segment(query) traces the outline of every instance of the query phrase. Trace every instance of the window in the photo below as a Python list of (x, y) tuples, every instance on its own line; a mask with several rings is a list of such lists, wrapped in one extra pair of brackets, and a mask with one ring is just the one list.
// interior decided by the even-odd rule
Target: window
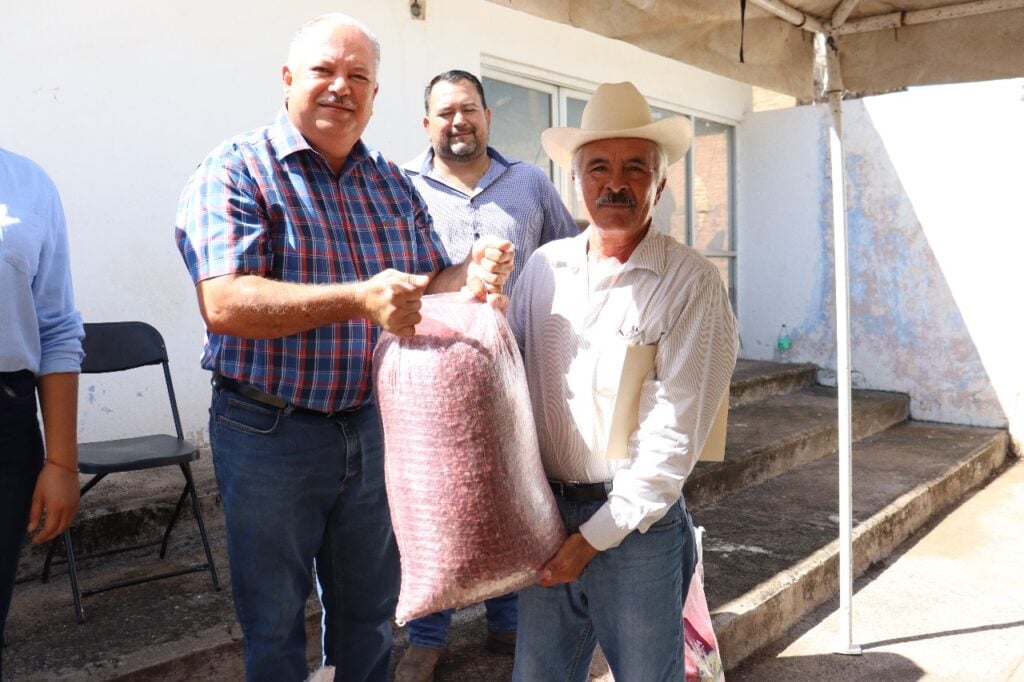
[(735, 267), (736, 257), (734, 220), (733, 127), (694, 117), (694, 138), (691, 151), (688, 155), (692, 168), (692, 189), (690, 193), (692, 208), (689, 214), (690, 234), (687, 242), (717, 265), (730, 297), (734, 310), (736, 306), (735, 291)]
[[(693, 116), (689, 116), (694, 128), (693, 144), (686, 156), (668, 168), (666, 187), (654, 212), (655, 228), (670, 234), (681, 242), (691, 245), (717, 266), (735, 309), (735, 277), (737, 253), (735, 248), (733, 126)], [(590, 95), (586, 89), (552, 83), (502, 71), (485, 69), (483, 81), (489, 106), (492, 110), (491, 145), (510, 158), (528, 161), (542, 168), (556, 185), (574, 216), (585, 219), (585, 210), (579, 203), (567, 172), (554, 166), (540, 145), (540, 132), (551, 126), (578, 127), (581, 123), (583, 109)], [(651, 106), (654, 120), (686, 113), (659, 106)]]
[(492, 111), (492, 121), (489, 144), (509, 158), (530, 162), (540, 167), (554, 180), (554, 165), (542, 149), (540, 141), (541, 132), (555, 124), (558, 112), (554, 109), (556, 90), (553, 86), (545, 87), (506, 76), (502, 81), (484, 76), (483, 81), (488, 106)]

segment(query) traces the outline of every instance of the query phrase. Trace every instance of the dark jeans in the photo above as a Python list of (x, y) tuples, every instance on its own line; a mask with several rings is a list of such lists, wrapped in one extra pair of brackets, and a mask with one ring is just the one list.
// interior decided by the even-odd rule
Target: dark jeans
[[(696, 548), (692, 522), (681, 500), (645, 533), (632, 532), (616, 547), (598, 553), (576, 580), (552, 587), (530, 586), (519, 592), (519, 628), (513, 675), (514, 682), (548, 681), (581, 682), (587, 681), (595, 646), (599, 643), (616, 680), (652, 682), (684, 682), (682, 607), (696, 564)], [(576, 532), (605, 502), (570, 502), (555, 496), (568, 533)]]
[[(0, 373), (0, 643), (3, 643), (3, 631), (10, 605), (20, 555), (26, 534), (26, 529), (35, 483), (42, 466), (44, 450), (36, 414), (35, 380), (30, 372)], [(0, 679), (2, 679), (2, 647), (0, 647)]]
[[(448, 632), (455, 609), (449, 609), (410, 621), (408, 631), (410, 644), (427, 648), (443, 648), (447, 645)], [(488, 630), (501, 633), (515, 633), (517, 628), (517, 593), (512, 593), (485, 600), (485, 611)]]
[(247, 681), (254, 682), (297, 682), (306, 679), (305, 601), (313, 586), (312, 571), (314, 564), (323, 611), (322, 619), (324, 664), (336, 666), (335, 680), (385, 682), (392, 642), (390, 620), (397, 601), (400, 567), (384, 485), (383, 445), (378, 413), (373, 405), (332, 418), (279, 410), (226, 390), (214, 390), (211, 412), (210, 437), (217, 480), (223, 500), (235, 607), (242, 630)]

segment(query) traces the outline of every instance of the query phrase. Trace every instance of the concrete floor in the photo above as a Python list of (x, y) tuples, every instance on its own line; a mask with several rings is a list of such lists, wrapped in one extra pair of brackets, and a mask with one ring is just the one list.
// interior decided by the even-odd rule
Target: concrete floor
[(935, 525), (918, 534), (895, 554), (855, 583), (853, 606), (853, 639), (864, 651), (859, 657), (832, 653), (839, 643), (838, 597), (801, 622), (784, 640), (727, 675), (729, 682), (791, 682), (799, 680), (883, 680), (888, 681), (945, 680), (961, 682), (1024, 682), (1024, 506), (1024, 463), (1016, 459), (1000, 476)]

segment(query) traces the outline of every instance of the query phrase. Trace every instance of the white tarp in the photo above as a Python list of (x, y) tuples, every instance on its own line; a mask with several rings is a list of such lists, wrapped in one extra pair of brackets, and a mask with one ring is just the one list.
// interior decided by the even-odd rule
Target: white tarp
[[(743, 42), (745, 63), (740, 63), (740, 0), (490, 0), (495, 3), (620, 40), (722, 76), (809, 100), (813, 98), (812, 66), (814, 55), (811, 33), (760, 8), (755, 0), (748, 0)], [(850, 92), (877, 93), (905, 86), (998, 79), (1024, 75), (1024, 3), (1011, 0), (959, 3), (925, 0), (880, 1), (863, 0), (854, 4), (853, 11), (834, 35), (840, 57), (844, 88)], [(840, 0), (786, 0), (786, 5), (827, 26)], [(924, 17), (914, 12), (944, 8), (950, 19), (858, 32), (867, 19), (883, 16), (887, 25)], [(957, 16), (967, 6), (1008, 9), (977, 15)]]

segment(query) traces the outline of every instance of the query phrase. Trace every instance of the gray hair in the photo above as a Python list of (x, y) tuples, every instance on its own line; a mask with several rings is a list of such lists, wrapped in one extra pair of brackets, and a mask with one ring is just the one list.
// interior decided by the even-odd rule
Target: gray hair
[(373, 47), (375, 62), (375, 69), (379, 69), (381, 49), (379, 40), (373, 32), (362, 22), (346, 14), (336, 12), (322, 14), (313, 18), (300, 27), (294, 36), (289, 46), (288, 59), (289, 64), (293, 63), (293, 56), (297, 48), (308, 36), (311, 30), (323, 23), (331, 23), (335, 25), (352, 27), (365, 35)]

